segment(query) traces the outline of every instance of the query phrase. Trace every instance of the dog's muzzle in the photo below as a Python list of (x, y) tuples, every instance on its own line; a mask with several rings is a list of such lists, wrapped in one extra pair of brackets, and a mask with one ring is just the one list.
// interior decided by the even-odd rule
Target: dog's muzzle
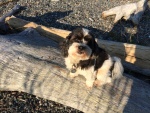
[(84, 53), (84, 52), (86, 48), (87, 47), (81, 45), (79, 46), (78, 47), (78, 53), (80, 54)]

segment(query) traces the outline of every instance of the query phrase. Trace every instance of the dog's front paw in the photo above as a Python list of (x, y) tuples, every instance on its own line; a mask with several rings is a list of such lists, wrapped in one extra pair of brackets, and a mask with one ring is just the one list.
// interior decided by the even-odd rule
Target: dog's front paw
[(112, 79), (111, 77), (108, 77), (106, 82), (109, 83), (111, 83)]
[(72, 73), (70, 72), (69, 77), (73, 79), (74, 78), (79, 75), (76, 75), (78, 74)]
[(99, 87), (101, 83), (100, 80), (95, 80), (94, 82), (94, 86), (98, 87), (98, 85)]
[(113, 78), (109, 77), (105, 80), (107, 81), (97, 80), (94, 81), (94, 86), (98, 87), (99, 86), (104, 85), (108, 83), (111, 83), (112, 79)]
[(86, 81), (86, 87), (87, 85), (88, 89), (92, 89), (93, 85), (93, 82), (91, 81)]

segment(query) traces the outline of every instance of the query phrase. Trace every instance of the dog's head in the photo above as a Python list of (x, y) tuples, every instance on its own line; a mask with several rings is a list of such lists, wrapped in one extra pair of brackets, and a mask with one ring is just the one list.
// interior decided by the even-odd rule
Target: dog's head
[(82, 28), (78, 28), (74, 30), (66, 37), (65, 41), (60, 44), (60, 46), (62, 53), (64, 57), (68, 57), (68, 56), (72, 58), (72, 59), (76, 59), (77, 60), (78, 58), (78, 61), (82, 60), (86, 60), (90, 58), (91, 55), (95, 49), (97, 45), (97, 42), (96, 44), (95, 39), (88, 29)]

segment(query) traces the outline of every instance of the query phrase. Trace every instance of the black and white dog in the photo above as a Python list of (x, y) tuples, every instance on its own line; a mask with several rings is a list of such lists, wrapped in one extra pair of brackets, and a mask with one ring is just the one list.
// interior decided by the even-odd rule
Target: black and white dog
[(70, 76), (73, 77), (78, 76), (79, 74), (84, 76), (86, 79), (86, 85), (91, 88), (94, 85), (92, 84), (98, 85), (102, 85), (108, 83), (110, 83), (113, 78), (117, 78), (122, 76), (123, 72), (123, 67), (121, 63), (121, 60), (117, 57), (112, 57), (103, 49), (99, 47), (95, 40), (95, 39), (89, 30), (84, 28), (78, 28), (74, 30), (66, 37), (65, 41), (60, 44), (60, 48), (65, 60), (66, 67), (70, 70)]

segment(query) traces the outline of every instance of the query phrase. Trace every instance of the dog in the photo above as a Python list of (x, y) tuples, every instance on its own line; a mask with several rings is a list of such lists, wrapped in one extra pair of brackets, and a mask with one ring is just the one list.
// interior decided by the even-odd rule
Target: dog
[(86, 79), (86, 86), (90, 88), (94, 87), (92, 86), (94, 85), (98, 86), (103, 85), (112, 81), (112, 79), (119, 78), (122, 76), (124, 70), (121, 62), (120, 58), (116, 57), (111, 57), (104, 49), (99, 47), (93, 35), (88, 29), (82, 28), (76, 28), (68, 35), (64, 41), (60, 43), (60, 49), (62, 54), (64, 58), (66, 67), (70, 70), (70, 77), (73, 78), (79, 75), (83, 75)]

